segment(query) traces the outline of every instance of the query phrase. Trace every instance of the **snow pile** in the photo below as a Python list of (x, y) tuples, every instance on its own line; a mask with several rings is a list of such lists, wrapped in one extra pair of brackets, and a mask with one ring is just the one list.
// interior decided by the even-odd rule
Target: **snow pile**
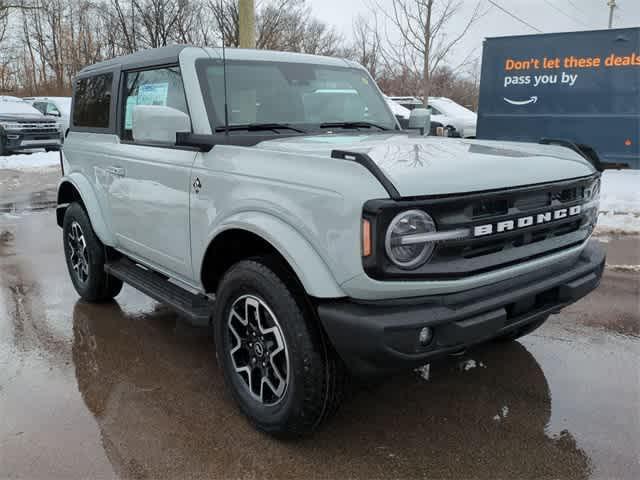
[(602, 176), (600, 207), (600, 214), (596, 234), (620, 233), (635, 234), (640, 234), (640, 170), (606, 170)]
[(413, 370), (424, 380), (429, 382), (430, 376), (430, 364), (426, 364), (426, 365), (419, 367)]
[(501, 421), (502, 419), (506, 419), (509, 413), (509, 409), (506, 405), (501, 408), (501, 409), (499, 413), (493, 417), (494, 422), (495, 421)]
[(52, 152), (36, 151), (30, 154), (15, 154), (3, 157), (0, 157), (0, 169), (26, 170), (29, 169), (40, 169), (52, 167), (60, 165), (60, 154), (56, 151)]

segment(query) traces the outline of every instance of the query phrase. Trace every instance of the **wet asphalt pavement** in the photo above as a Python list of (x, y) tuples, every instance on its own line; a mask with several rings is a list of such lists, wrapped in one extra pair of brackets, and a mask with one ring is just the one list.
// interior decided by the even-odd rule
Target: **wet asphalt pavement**
[(114, 304), (90, 305), (80, 302), (68, 278), (54, 212), (44, 204), (47, 196), (15, 191), (7, 202), (0, 199), (0, 478), (56, 479), (95, 478), (490, 478), (640, 478), (640, 274), (619, 266), (640, 265), (640, 237), (606, 238), (610, 265), (598, 291), (550, 319), (544, 327), (520, 341), (471, 351), (464, 357), (452, 359), (375, 384), (354, 384), (339, 414), (316, 435), (296, 442), (280, 442), (254, 431), (237, 410), (225, 390), (208, 332), (186, 326), (175, 314), (127, 286)]

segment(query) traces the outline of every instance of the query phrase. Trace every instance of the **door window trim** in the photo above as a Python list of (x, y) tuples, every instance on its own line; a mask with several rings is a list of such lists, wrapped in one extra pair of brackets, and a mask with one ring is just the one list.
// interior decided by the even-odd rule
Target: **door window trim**
[[(180, 146), (173, 144), (141, 142), (124, 138), (124, 123), (126, 119), (125, 110), (126, 105), (127, 75), (135, 73), (172, 68), (178, 68), (182, 82), (182, 88), (185, 100), (186, 112), (191, 121), (191, 116), (182, 73), (179, 63), (167, 63), (150, 66), (138, 67), (120, 71), (119, 78), (119, 89), (116, 109), (117, 113), (116, 118), (116, 132), (121, 144), (144, 146), (159, 148), (194, 151), (200, 151), (196, 148), (187, 146)], [(191, 122), (191, 133), (193, 133), (193, 123)]]

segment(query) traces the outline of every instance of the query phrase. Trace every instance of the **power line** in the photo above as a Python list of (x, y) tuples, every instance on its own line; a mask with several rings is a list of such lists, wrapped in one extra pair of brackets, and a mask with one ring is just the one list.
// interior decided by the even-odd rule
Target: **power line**
[(580, 9), (583, 7), (579, 7), (573, 0), (566, 0), (571, 6), (585, 18), (590, 17), (585, 12)]
[(561, 14), (577, 23), (578, 23), (586, 27), (590, 27), (588, 25), (569, 14), (560, 9), (556, 6), (552, 4), (549, 0), (543, 0), (545, 3), (555, 10)]
[(539, 33), (543, 33), (542, 31), (519, 17), (498, 4), (493, 0), (488, 0), (489, 2), (490, 3), (511, 17), (521, 23), (527, 26), (533, 30)]
[(579, 10), (579, 7), (572, 1), (574, 0), (567, 0), (567, 2), (577, 10)]

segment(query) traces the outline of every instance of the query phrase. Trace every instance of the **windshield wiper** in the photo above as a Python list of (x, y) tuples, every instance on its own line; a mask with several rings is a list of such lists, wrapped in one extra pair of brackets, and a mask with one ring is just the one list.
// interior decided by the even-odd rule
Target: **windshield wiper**
[(253, 124), (239, 125), (231, 125), (227, 127), (223, 126), (218, 127), (214, 130), (217, 132), (223, 132), (227, 130), (232, 131), (239, 131), (244, 130), (249, 131), (282, 130), (289, 130), (294, 131), (300, 133), (306, 133), (306, 131), (299, 128), (293, 127), (292, 125), (284, 123), (251, 123)]
[(389, 130), (389, 128), (374, 123), (363, 121), (354, 121), (350, 122), (328, 122), (320, 124), (320, 128), (377, 128), (381, 130)]

